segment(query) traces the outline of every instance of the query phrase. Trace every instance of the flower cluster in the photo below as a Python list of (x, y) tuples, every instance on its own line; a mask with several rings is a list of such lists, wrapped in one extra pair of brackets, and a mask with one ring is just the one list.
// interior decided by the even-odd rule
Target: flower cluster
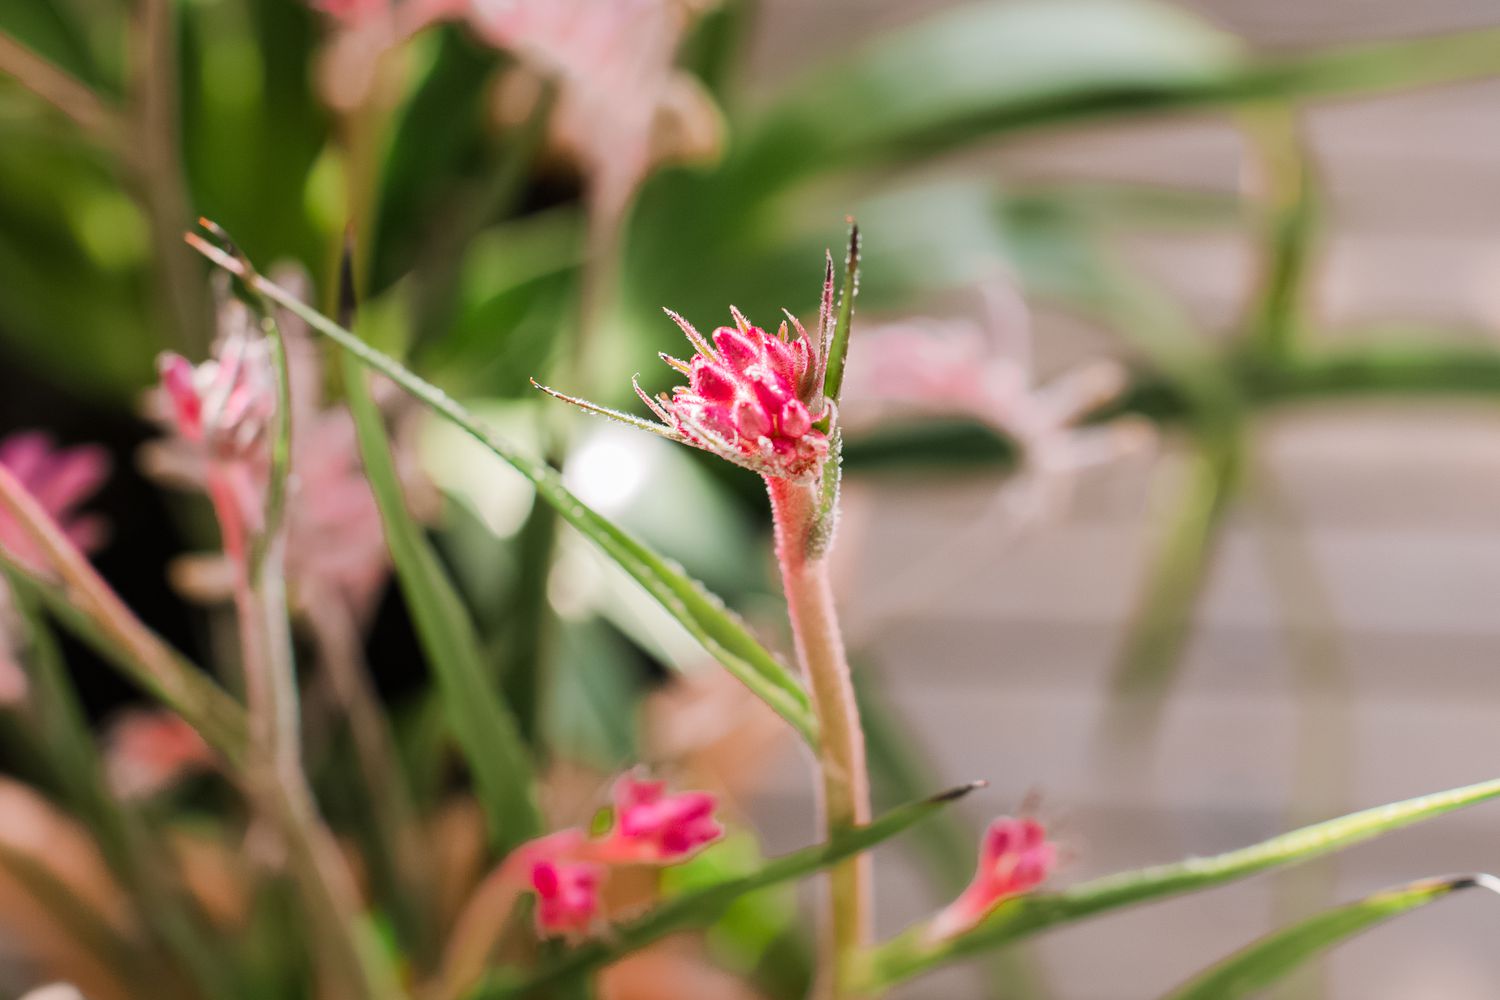
[(669, 793), (665, 782), (644, 780), (631, 773), (618, 779), (613, 790), (614, 819), (611, 828), (600, 837), (590, 838), (581, 830), (572, 828), (549, 834), (519, 847), (505, 863), (506, 877), (537, 895), (536, 924), (543, 936), (584, 934), (595, 924), (600, 908), (600, 894), (611, 866), (639, 864), (662, 865), (678, 864), (723, 835), (723, 828), (713, 816), (717, 803), (713, 795), (703, 792)]
[(970, 929), (1007, 899), (1032, 891), (1049, 876), (1057, 861), (1057, 845), (1048, 839), (1043, 825), (1034, 818), (999, 817), (992, 822), (981, 839), (979, 862), (974, 878), (962, 894), (929, 922), (928, 931), (933, 938), (943, 939)]
[(816, 474), (828, 452), (828, 436), (814, 427), (814, 412), (821, 413), (821, 377), (806, 333), (798, 324), (798, 338), (789, 339), (785, 321), (774, 336), (748, 322), (737, 310), (732, 310), (735, 327), (717, 327), (709, 344), (684, 318), (671, 314), (697, 351), (690, 363), (663, 356), (666, 361), (689, 378), (689, 385), (675, 388), (671, 396), (653, 400), (641, 392), (641, 397), (654, 413), (691, 445), (716, 453), (736, 463), (775, 478), (804, 479)]
[[(362, 622), (371, 614), (386, 579), (389, 561), (378, 507), (362, 469), (353, 420), (345, 407), (325, 406), (322, 356), (305, 323), (285, 313), (277, 318), (287, 349), (292, 444), (287, 513), (287, 573), (298, 608), (321, 605)], [(220, 308), (218, 337), (212, 358), (196, 366), (174, 354), (162, 356), (162, 383), (153, 410), (172, 434), (146, 451), (146, 468), (161, 479), (190, 489), (207, 489), (221, 509), (227, 500), (243, 535), (260, 529), (269, 472), (269, 434), (276, 403), (274, 376), (267, 345), (242, 303), (230, 300)], [(178, 582), (195, 597), (215, 601), (228, 597), (229, 568), (219, 560), (195, 559), (182, 562)], [(397, 464), (419, 517), (429, 509), (424, 481), (402, 449), (398, 449)], [(290, 274), (280, 281), (305, 295), (305, 280)]]
[(689, 362), (662, 353), (661, 358), (690, 381), (653, 399), (635, 382), (635, 392), (662, 424), (654, 425), (539, 385), (544, 391), (589, 411), (650, 429), (670, 439), (708, 451), (768, 478), (806, 482), (817, 478), (829, 453), (829, 435), (817, 425), (830, 408), (822, 394), (827, 361), (799, 321), (788, 315), (797, 337), (793, 338), (785, 321), (774, 335), (748, 321), (737, 309), (731, 309), (735, 326), (718, 327), (707, 339), (682, 317), (667, 310), (697, 352)]

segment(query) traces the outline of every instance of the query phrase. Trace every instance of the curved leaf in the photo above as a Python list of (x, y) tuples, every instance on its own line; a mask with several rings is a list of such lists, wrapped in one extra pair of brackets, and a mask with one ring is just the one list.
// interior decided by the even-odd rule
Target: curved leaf
[(1500, 881), (1487, 874), (1426, 879), (1384, 890), (1359, 901), (1326, 911), (1265, 937), (1219, 963), (1168, 995), (1164, 1000), (1236, 1000), (1273, 985), (1312, 957), (1379, 923), (1442, 898), (1456, 891), (1477, 887), (1500, 893)]
[(540, 498), (557, 509), (562, 517), (588, 537), (660, 602), (722, 665), (792, 725), (810, 745), (816, 745), (816, 724), (807, 694), (792, 672), (753, 637), (744, 623), (716, 597), (678, 567), (584, 504), (563, 485), (560, 475), (545, 464), (521, 455), (501, 440), (451, 397), (275, 284), (258, 275), (247, 276), (239, 261), (194, 236), (188, 241), (218, 266), (247, 279), (255, 289), (306, 321), (314, 329), (333, 340), (363, 364), (387, 376), (442, 417), (456, 424), (532, 482)]
[(532, 761), (517, 724), (491, 684), (474, 624), (426, 537), (409, 514), (381, 418), (367, 386), (364, 368), (346, 355), (343, 371), (347, 398), (355, 422), (366, 473), (375, 494), (400, 587), (409, 604), (421, 643), (437, 680), (441, 698), (478, 789), (494, 845), (507, 850), (541, 831), (540, 811), (532, 790), (534, 785)]
[(525, 978), (497, 977), (474, 994), (470, 1000), (501, 1000), (528, 995), (541, 987), (590, 973), (669, 935), (689, 929), (708, 926), (720, 917), (733, 903), (750, 893), (801, 878), (869, 849), (903, 831), (985, 784), (977, 781), (898, 808), (864, 826), (852, 828), (824, 843), (778, 858), (753, 873), (713, 884), (672, 898), (636, 920), (612, 928), (607, 940), (595, 940), (564, 953), (559, 959)]
[(1194, 858), (1096, 879), (1065, 891), (1022, 896), (1004, 904), (972, 930), (948, 939), (934, 940), (921, 925), (872, 950), (861, 965), (859, 986), (873, 993), (954, 960), (1009, 944), (1053, 927), (1119, 908), (1222, 885), (1271, 868), (1289, 865), (1327, 854), (1413, 823), (1500, 796), (1500, 778), (1369, 809), (1292, 831), (1249, 847), (1206, 858)]

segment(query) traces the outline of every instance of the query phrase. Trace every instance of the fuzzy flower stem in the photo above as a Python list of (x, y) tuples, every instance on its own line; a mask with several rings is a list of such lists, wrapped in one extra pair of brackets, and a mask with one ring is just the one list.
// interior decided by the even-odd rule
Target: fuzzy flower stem
[[(798, 657), (809, 685), (822, 739), (819, 755), (824, 822), (829, 836), (870, 821), (869, 786), (863, 732), (859, 720), (850, 671), (834, 605), (826, 557), (809, 558), (808, 544), (819, 506), (818, 486), (767, 476), (775, 529), (776, 549)], [(830, 909), (824, 944), (829, 960), (823, 965), (833, 996), (848, 997), (842, 986), (849, 961), (871, 942), (872, 875), (868, 855), (858, 855), (830, 870)]]
[(240, 631), (249, 732), (245, 783), (251, 797), (277, 827), (284, 841), (290, 870), (304, 896), (331, 990), (338, 994), (386, 1000), (400, 993), (364, 937), (357, 888), (332, 836), (322, 821), (303, 769), (299, 703), (285, 577), (286, 535), (284, 518), (292, 428), (289, 401), (287, 359), (278, 329), (265, 313), (261, 326), (270, 343), (276, 386), (276, 416), (263, 525), (257, 535), (247, 529), (242, 458), (212, 461), (207, 476), (207, 490), (221, 528), (223, 549), (234, 568), (234, 599)]

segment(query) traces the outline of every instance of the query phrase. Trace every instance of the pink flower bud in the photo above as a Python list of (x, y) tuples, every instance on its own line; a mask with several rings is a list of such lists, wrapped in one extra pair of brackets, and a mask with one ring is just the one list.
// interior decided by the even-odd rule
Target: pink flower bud
[(536, 922), (539, 934), (546, 936), (584, 933), (589, 929), (599, 911), (599, 889), (603, 874), (601, 866), (589, 862), (542, 859), (531, 864), (530, 883), (537, 896)]
[(1044, 826), (1034, 818), (1001, 817), (991, 823), (981, 840), (979, 864), (974, 878), (964, 892), (951, 904), (934, 918), (929, 926), (929, 934), (935, 938), (947, 938), (972, 928), (1004, 901), (1034, 889), (1048, 877), (1057, 860), (1056, 844), (1048, 840)]
[(615, 825), (597, 851), (597, 856), (610, 862), (671, 864), (683, 861), (702, 847), (719, 839), (724, 831), (713, 815), (717, 805), (716, 797), (706, 792), (667, 793), (665, 781), (647, 781), (626, 773), (614, 787)]
[(736, 313), (737, 326), (715, 329), (711, 343), (680, 317), (673, 316), (698, 352), (691, 362), (690, 385), (677, 387), (670, 397), (643, 398), (679, 439), (772, 478), (806, 479), (816, 475), (828, 453), (828, 437), (814, 426), (813, 412), (822, 411), (822, 400), (800, 399), (799, 388), (822, 381), (809, 376), (816, 365), (805, 336), (789, 341), (785, 324), (775, 336), (749, 323)]

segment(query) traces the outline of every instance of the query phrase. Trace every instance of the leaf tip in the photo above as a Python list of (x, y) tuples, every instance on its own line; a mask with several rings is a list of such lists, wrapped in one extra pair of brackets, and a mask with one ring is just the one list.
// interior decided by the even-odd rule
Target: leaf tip
[(977, 790), (988, 787), (989, 783), (986, 779), (977, 779), (946, 790), (930, 798), (929, 802), (933, 804), (943, 804), (959, 800)]

